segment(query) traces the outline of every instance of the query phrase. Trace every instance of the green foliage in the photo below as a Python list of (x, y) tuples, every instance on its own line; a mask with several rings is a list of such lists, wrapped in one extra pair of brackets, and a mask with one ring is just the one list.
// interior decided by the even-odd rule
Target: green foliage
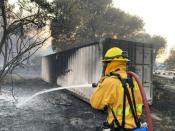
[(104, 12), (108, 7), (111, 4), (112, 0), (100, 0), (96, 1), (92, 0), (55, 0), (51, 5), (52, 10), (54, 10), (52, 14), (54, 17), (51, 21), (51, 29), (53, 40), (53, 44), (57, 46), (63, 45), (69, 43), (83, 43), (86, 41), (90, 40), (94, 41), (96, 40), (97, 32), (97, 28), (100, 23), (102, 16)]
[(156, 50), (156, 54), (160, 54), (163, 49), (166, 45), (166, 41), (163, 37), (159, 36), (151, 36), (146, 33), (138, 33), (140, 32), (144, 32), (144, 23), (142, 19), (136, 16), (133, 16), (124, 12), (119, 9), (112, 7), (112, 0), (55, 0), (51, 3), (44, 1), (42, 4), (41, 0), (34, 0), (38, 4), (44, 9), (48, 10), (48, 13), (51, 13), (53, 17), (51, 20), (51, 30), (53, 38), (53, 45), (58, 46), (69, 43), (82, 43), (97, 41), (102, 38), (111, 37), (115, 35), (120, 39), (130, 39), (136, 41), (150, 43), (154, 43)]
[(80, 10), (78, 1), (60, 0), (58, 0), (53, 2), (54, 16), (55, 16), (53, 20), (50, 22), (52, 23), (51, 26), (52, 36), (58, 39), (62, 36), (63, 38), (64, 34), (68, 39), (69, 36), (70, 38), (72, 34), (73, 35), (74, 31), (75, 33), (77, 28), (81, 23), (81, 16), (79, 14)]
[(109, 8), (105, 13), (103, 17), (103, 22), (101, 23), (103, 31), (101, 32), (104, 32), (108, 34), (111, 32), (114, 34), (115, 34), (119, 37), (117, 38), (125, 38), (134, 33), (135, 32), (143, 30), (143, 26), (144, 26), (143, 20), (138, 17), (127, 14), (119, 9), (113, 8)]
[(71, 43), (85, 43), (88, 41), (92, 42), (100, 39), (106, 37), (111, 37), (116, 34), (118, 38), (125, 38), (139, 31), (143, 30), (143, 26), (144, 26), (143, 20), (138, 17), (127, 14), (119, 9), (112, 7), (112, 0), (59, 0), (55, 0), (51, 3), (41, 2), (41, 0), (33, 0), (43, 8), (49, 11), (47, 13), (51, 13), (54, 18), (51, 21), (51, 29), (52, 35), (54, 39), (54, 44), (59, 46), (60, 44)]

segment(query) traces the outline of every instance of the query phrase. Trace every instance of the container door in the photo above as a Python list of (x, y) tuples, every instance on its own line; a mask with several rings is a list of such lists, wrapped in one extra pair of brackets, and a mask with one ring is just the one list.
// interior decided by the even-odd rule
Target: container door
[(152, 101), (152, 94), (151, 96), (152, 90), (151, 86), (152, 80), (152, 74), (151, 63), (152, 65), (151, 60), (151, 48), (146, 48), (145, 46), (144, 51), (144, 70), (143, 74), (144, 76), (143, 80), (143, 84), (145, 88), (146, 96), (147, 94), (147, 99), (150, 101)]
[(144, 68), (144, 73), (143, 73), (144, 75), (144, 79), (143, 84), (145, 89), (146, 95), (148, 100), (149, 100), (153, 99), (151, 97), (151, 66), (149, 65), (145, 65)]

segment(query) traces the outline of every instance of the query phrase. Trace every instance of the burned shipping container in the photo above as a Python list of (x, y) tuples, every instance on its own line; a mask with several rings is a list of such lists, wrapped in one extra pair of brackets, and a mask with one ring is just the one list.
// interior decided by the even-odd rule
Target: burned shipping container
[[(81, 46), (61, 52), (42, 57), (42, 76), (43, 80), (63, 86), (85, 84), (90, 83), (97, 82), (100, 77), (102, 73), (102, 64), (101, 60), (102, 60), (105, 53), (109, 48), (114, 47), (118, 47), (123, 50), (128, 51), (130, 61), (129, 63), (128, 70), (136, 72), (140, 77), (145, 88), (147, 99), (152, 103), (153, 93), (152, 85), (153, 55), (153, 48), (152, 44), (135, 42), (124, 40), (105, 39), (104, 41), (99, 42), (91, 43), (87, 45)], [(83, 99), (88, 101), (93, 89), (89, 88), (80, 88), (78, 89), (69, 89), (74, 93)]]

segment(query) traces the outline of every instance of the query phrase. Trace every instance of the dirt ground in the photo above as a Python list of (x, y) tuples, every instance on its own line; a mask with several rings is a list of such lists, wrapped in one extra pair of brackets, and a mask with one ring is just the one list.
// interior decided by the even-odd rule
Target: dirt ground
[[(101, 124), (105, 119), (106, 116), (104, 112), (93, 110), (90, 105), (73, 96), (72, 94), (65, 90), (52, 92), (45, 94), (39, 96), (30, 101), (30, 102), (19, 108), (16, 107), (16, 103), (11, 95), (11, 83), (7, 83), (2, 86), (2, 94), (0, 98), (0, 131), (95, 131)], [(154, 102), (151, 108), (152, 115), (153, 119), (154, 131), (175, 131), (175, 105), (174, 98), (169, 96), (173, 96), (175, 95), (164, 91), (164, 90), (156, 89), (155, 94)], [(36, 79), (30, 78), (32, 79), (26, 79), (20, 80), (13, 82), (14, 93), (15, 97), (19, 102), (23, 101), (30, 96), (39, 91), (46, 89), (53, 88), (54, 86), (43, 81), (39, 78), (34, 78)], [(156, 96), (159, 92), (161, 96)]]

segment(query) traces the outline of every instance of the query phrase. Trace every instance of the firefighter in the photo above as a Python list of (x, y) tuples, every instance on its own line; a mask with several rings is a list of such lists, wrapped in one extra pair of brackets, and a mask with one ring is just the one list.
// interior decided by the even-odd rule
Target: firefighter
[(110, 128), (110, 130), (119, 131), (128, 131), (139, 127), (139, 117), (141, 116), (142, 112), (142, 105), (143, 107), (142, 98), (139, 89), (138, 85), (132, 76), (129, 83), (129, 77), (127, 74), (127, 64), (129, 60), (128, 59), (127, 52), (123, 51), (119, 48), (117, 47), (113, 47), (107, 51), (103, 60), (102, 59), (104, 66), (103, 73), (104, 73), (98, 83), (96, 88), (92, 94), (90, 98), (90, 103), (93, 108), (103, 110), (105, 109), (108, 113), (107, 120), (103, 123), (104, 128)]

